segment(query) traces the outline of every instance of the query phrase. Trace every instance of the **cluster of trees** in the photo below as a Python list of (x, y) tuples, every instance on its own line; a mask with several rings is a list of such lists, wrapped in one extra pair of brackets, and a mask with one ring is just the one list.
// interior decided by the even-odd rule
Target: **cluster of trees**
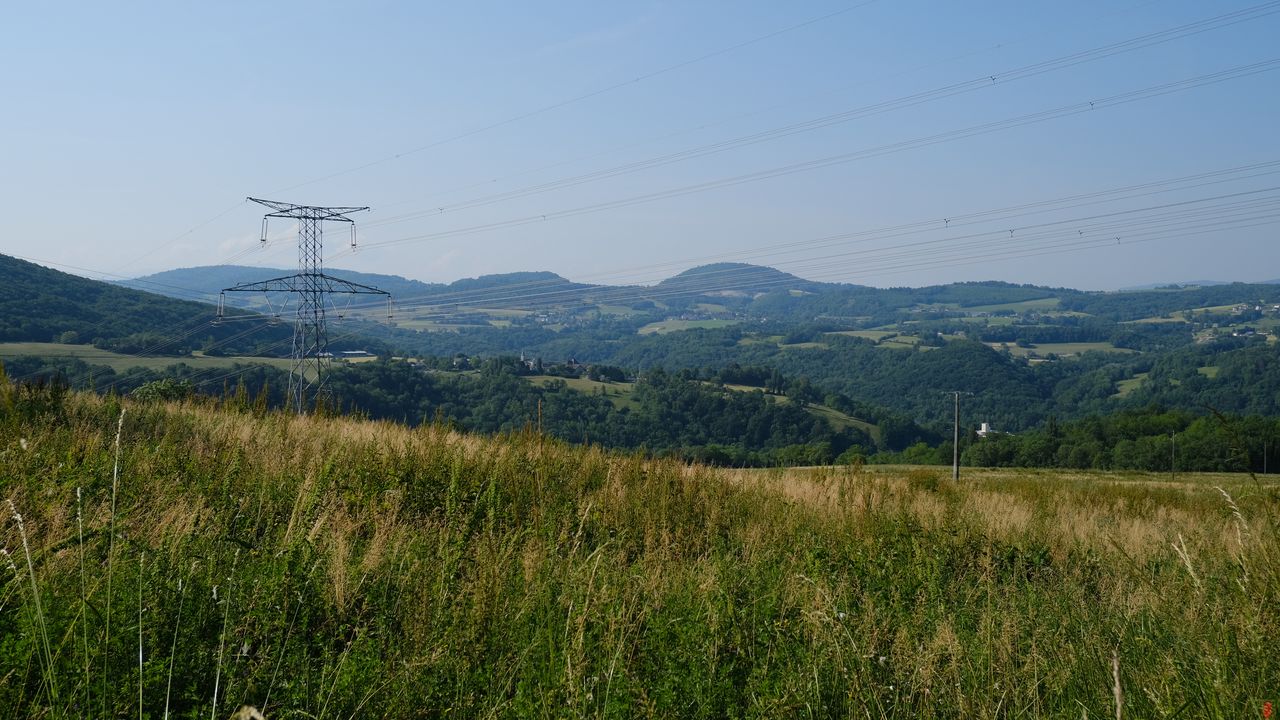
[(1117, 293), (1076, 293), (1063, 297), (1061, 303), (1064, 309), (1082, 312), (1121, 321), (1163, 316), (1188, 308), (1211, 307), (1245, 302), (1280, 303), (1280, 284), (1255, 284), (1233, 283), (1210, 286)]
[(962, 450), (962, 461), (965, 465), (1012, 467), (1052, 467), (1086, 469), (1164, 471), (1275, 471), (1280, 457), (1280, 420), (1258, 416), (1196, 415), (1183, 411), (1168, 411), (1153, 408), (1140, 411), (1128, 411), (1061, 424), (1051, 422), (1045, 427), (1019, 435), (993, 434), (977, 440)]
[[(716, 464), (744, 466), (822, 464), (860, 459), (874, 463), (947, 464), (953, 455), (946, 422), (923, 427), (904, 415), (833, 391), (822, 395), (807, 377), (789, 377), (770, 366), (733, 364), (717, 370), (647, 371), (631, 385), (615, 382), (622, 369), (600, 365), (592, 375), (602, 380), (594, 392), (579, 392), (560, 379), (541, 384), (529, 382), (525, 365), (512, 357), (473, 360), (476, 372), (455, 372), (453, 358), (436, 358), (417, 364), (386, 361), (338, 366), (331, 379), (336, 408), (407, 423), (443, 421), (480, 433), (513, 432), (536, 427), (560, 439), (675, 456)], [(1280, 420), (1249, 412), (1250, 402), (1222, 406), (1225, 413), (1162, 409), (1159, 405), (1102, 413), (1061, 422), (1051, 415), (1039, 426), (1014, 434), (962, 437), (962, 462), (967, 465), (1166, 471), (1200, 471), (1273, 470), (1280, 466)], [(13, 358), (6, 363), (9, 376), (129, 394), (151, 400), (181, 399), (197, 393), (222, 397), (239, 406), (264, 408), (283, 404), (286, 380), (282, 371), (260, 366), (235, 368), (235, 379), (213, 380), (182, 363), (160, 371), (137, 368), (121, 373), (74, 359)], [(1208, 347), (1165, 359), (1149, 370), (1148, 386), (1177, 394), (1224, 377), (1253, 385), (1259, 395), (1280, 403), (1280, 359), (1272, 348), (1254, 342), (1210, 356)], [(819, 404), (874, 424), (875, 437), (860, 428), (836, 425), (823, 417)], [(1199, 371), (1208, 356), (1218, 363), (1218, 376), (1211, 379)], [(1113, 384), (1104, 368), (1095, 373), (1105, 390)]]
[[(670, 373), (660, 370), (646, 372), (624, 390), (603, 382), (598, 393), (574, 391), (561, 379), (538, 385), (524, 379), (521, 363), (511, 358), (494, 358), (480, 362), (477, 373), (461, 373), (426, 370), (401, 362), (364, 363), (336, 369), (329, 384), (337, 399), (367, 415), (410, 423), (445, 420), (469, 430), (487, 433), (519, 431), (530, 426), (571, 442), (590, 442), (616, 448), (643, 450), (735, 465), (763, 465), (830, 462), (852, 448), (861, 453), (873, 451), (876, 445), (868, 433), (853, 427), (836, 427), (798, 402), (782, 402), (762, 391), (746, 392), (722, 389), (691, 372)], [(612, 375), (610, 367), (602, 367), (599, 372)]]

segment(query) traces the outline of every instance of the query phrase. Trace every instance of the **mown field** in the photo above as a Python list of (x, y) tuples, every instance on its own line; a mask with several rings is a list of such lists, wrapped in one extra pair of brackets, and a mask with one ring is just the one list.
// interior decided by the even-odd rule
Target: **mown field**
[(693, 320), (671, 319), (661, 321), (650, 323), (638, 329), (636, 333), (640, 335), (655, 334), (666, 334), (696, 328), (705, 328), (710, 329), (727, 327), (741, 322), (736, 320), (716, 319)]
[(276, 717), (692, 717), (1111, 718), (1118, 700), (1125, 718), (1238, 718), (1259, 716), (1262, 703), (1280, 696), (1280, 561), (1276, 529), (1280, 490), (1268, 481), (1233, 475), (1185, 477), (1025, 471), (970, 471), (956, 484), (943, 468), (828, 468), (782, 471), (721, 471), (561, 445), (530, 433), (493, 438), (339, 418), (297, 417), (211, 403), (155, 405), (0, 383), (0, 545), (7, 551), (0, 595), (0, 718), (226, 717), (243, 702)]

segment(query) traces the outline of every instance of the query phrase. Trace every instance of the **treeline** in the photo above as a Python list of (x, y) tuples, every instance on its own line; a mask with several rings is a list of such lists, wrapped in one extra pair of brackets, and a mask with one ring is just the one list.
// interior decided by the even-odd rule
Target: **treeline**
[[(514, 357), (465, 360), (466, 373), (455, 371), (455, 358), (438, 358), (415, 364), (388, 360), (335, 367), (327, 412), (350, 412), (406, 423), (442, 422), (486, 435), (535, 429), (560, 439), (733, 466), (811, 465), (863, 461), (873, 463), (949, 464), (953, 453), (947, 422), (922, 427), (906, 415), (820, 387), (804, 376), (788, 376), (771, 366), (731, 364), (717, 370), (646, 371), (629, 384), (617, 381), (630, 374), (615, 366), (582, 366), (573, 371), (543, 368), (570, 377), (590, 377), (599, 381), (589, 393), (573, 389), (562, 378), (531, 382), (529, 367)], [(961, 458), (964, 465), (1158, 471), (1264, 471), (1280, 467), (1280, 420), (1250, 411), (1256, 404), (1238, 396), (1235, 402), (1201, 406), (1204, 411), (1171, 410), (1157, 404), (1059, 421), (1052, 415), (1037, 427), (1014, 434), (994, 433), (980, 439), (969, 430), (962, 438)], [(9, 377), (156, 399), (177, 399), (199, 393), (242, 408), (282, 406), (288, 377), (282, 371), (262, 366), (238, 366), (214, 375), (180, 364), (159, 371), (136, 368), (121, 373), (73, 359), (14, 358), (5, 363)], [(1215, 354), (1206, 347), (1164, 359), (1149, 369), (1147, 397), (1188, 392), (1224, 377), (1256, 387), (1252, 397), (1280, 398), (1280, 359), (1273, 348), (1253, 343)], [(876, 433), (832, 422), (822, 415), (825, 407), (869, 423)], [(1099, 393), (1109, 393), (1115, 378), (1105, 366), (1093, 372)], [(1199, 372), (1207, 357), (1218, 362), (1216, 379)], [(975, 413), (966, 412), (966, 425), (973, 428)], [(912, 355), (936, 358), (942, 351)], [(961, 383), (975, 379), (959, 374)]]
[(1253, 415), (1196, 415), (1183, 411), (1169, 411), (1153, 408), (1142, 411), (1129, 411), (1060, 424), (1050, 422), (1046, 427), (1018, 435), (996, 434), (977, 439), (962, 450), (962, 462), (967, 465), (991, 467), (1024, 467), (1154, 471), (1276, 472), (1280, 455), (1280, 420)]
[(1174, 288), (1132, 292), (1106, 293), (1077, 293), (1063, 296), (1061, 303), (1063, 309), (1082, 312), (1121, 321), (1162, 316), (1185, 309), (1260, 302), (1265, 304), (1280, 302), (1280, 284), (1263, 284), (1230, 283), (1221, 285), (1187, 288)]
[[(755, 466), (831, 463), (840, 457), (875, 453), (878, 444), (866, 431), (853, 427), (835, 427), (820, 415), (807, 411), (805, 402), (781, 402), (761, 391), (745, 392), (718, 388), (693, 372), (669, 373), (661, 370), (647, 371), (625, 389), (616, 383), (603, 380), (592, 393), (572, 390), (562, 378), (535, 385), (524, 377), (529, 371), (516, 358), (502, 357), (480, 361), (475, 372), (451, 372), (399, 362), (365, 363), (340, 367), (333, 374), (329, 384), (336, 402), (374, 418), (392, 419), (410, 424), (439, 421), (484, 434), (534, 429), (571, 442), (594, 443), (613, 448), (640, 450), (659, 455), (673, 455), (717, 464)], [(912, 440), (928, 434), (918, 430), (897, 433)]]

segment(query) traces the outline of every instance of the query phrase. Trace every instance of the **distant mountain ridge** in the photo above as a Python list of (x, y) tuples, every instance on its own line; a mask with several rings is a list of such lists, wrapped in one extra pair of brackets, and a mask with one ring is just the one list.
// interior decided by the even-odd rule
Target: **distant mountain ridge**
[[(530, 285), (538, 287), (538, 292), (587, 290), (598, 286), (574, 283), (550, 271), (517, 272), (460, 279), (451, 283), (429, 283), (394, 275), (361, 272), (335, 268), (324, 271), (341, 278), (387, 291), (398, 300), (457, 295), (461, 293)], [(174, 269), (113, 283), (120, 286), (178, 297), (190, 297), (193, 293), (215, 301), (222, 289), (244, 283), (257, 282), (293, 274), (295, 270), (231, 265), (217, 265)], [(227, 303), (244, 306), (255, 306), (252, 298), (229, 298)]]
[[(795, 322), (859, 317), (892, 323), (902, 311), (934, 312), (948, 308), (963, 310), (971, 307), (998, 310), (1001, 305), (1040, 301), (1050, 310), (1056, 298), (1058, 309), (1103, 314), (1115, 320), (1131, 320), (1192, 307), (1219, 305), (1267, 294), (1262, 290), (1280, 283), (1223, 283), (1203, 281), (1193, 285), (1170, 284), (1108, 292), (1095, 292), (994, 281), (969, 281), (915, 288), (905, 287), (878, 288), (872, 286), (811, 281), (772, 267), (728, 262), (707, 264), (688, 269), (650, 286), (576, 283), (550, 271), (515, 272), (460, 279), (450, 283), (427, 283), (398, 276), (334, 269), (331, 274), (390, 292), (398, 305), (448, 313), (470, 309), (568, 311), (624, 307), (685, 316), (717, 312)], [(116, 284), (184, 299), (198, 298), (213, 302), (223, 288), (292, 274), (293, 270), (225, 265), (173, 269)], [(262, 296), (238, 293), (227, 297), (227, 304), (262, 311), (271, 310)]]

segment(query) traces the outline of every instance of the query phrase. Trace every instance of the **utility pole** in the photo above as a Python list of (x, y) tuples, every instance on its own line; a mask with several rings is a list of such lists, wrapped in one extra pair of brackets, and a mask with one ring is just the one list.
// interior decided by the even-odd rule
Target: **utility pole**
[(954, 431), (953, 440), (953, 480), (958, 481), (960, 476), (959, 463), (960, 414), (960, 395), (972, 395), (972, 393), (957, 391), (947, 391), (954, 396), (954, 423), (953, 427)]
[(1176, 482), (1176, 432), (1171, 432), (1170, 437), (1171, 441), (1170, 446), (1171, 459), (1170, 466), (1170, 470), (1171, 482)]
[(355, 224), (347, 215), (355, 212), (368, 211), (369, 207), (323, 207), (298, 205), (249, 197), (249, 200), (264, 206), (273, 211), (264, 215), (260, 243), (266, 245), (268, 220), (272, 218), (290, 218), (298, 221), (298, 272), (292, 275), (259, 282), (243, 283), (223, 290), (219, 300), (218, 317), (223, 317), (225, 292), (289, 293), (297, 296), (298, 303), (295, 315), (292, 351), (292, 366), (288, 383), (287, 402), (300, 415), (325, 392), (325, 383), (333, 354), (329, 351), (326, 318), (326, 304), (331, 294), (366, 294), (386, 296), (389, 316), (391, 296), (385, 291), (327, 275), (323, 270), (323, 223), (340, 222), (350, 225), (350, 247), (356, 248)]

